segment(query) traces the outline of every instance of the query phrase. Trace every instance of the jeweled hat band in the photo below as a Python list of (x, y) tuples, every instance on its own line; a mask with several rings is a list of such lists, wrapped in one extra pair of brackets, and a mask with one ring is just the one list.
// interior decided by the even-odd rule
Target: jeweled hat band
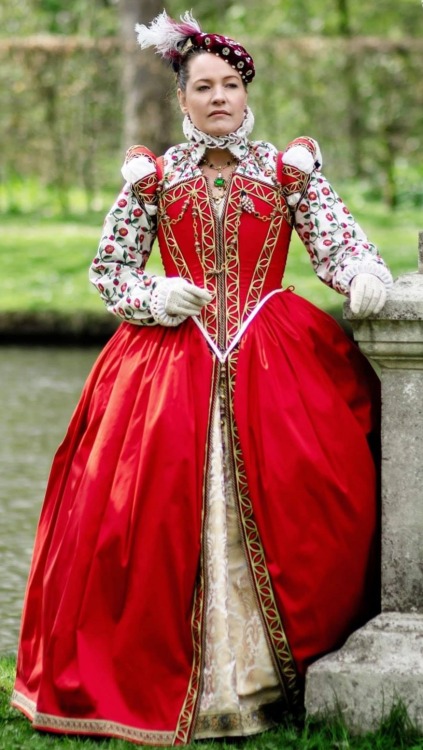
[(253, 60), (244, 47), (234, 40), (225, 36), (200, 32), (193, 35), (187, 41), (181, 50), (181, 56), (184, 57), (190, 49), (195, 49), (204, 50), (220, 57), (238, 72), (244, 82), (248, 83), (253, 80), (255, 73), (254, 63)]

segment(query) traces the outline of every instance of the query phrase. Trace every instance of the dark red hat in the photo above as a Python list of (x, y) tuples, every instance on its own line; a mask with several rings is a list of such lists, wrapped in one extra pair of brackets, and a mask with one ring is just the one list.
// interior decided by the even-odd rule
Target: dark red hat
[(195, 48), (204, 50), (220, 57), (228, 63), (232, 68), (238, 72), (244, 82), (248, 83), (253, 80), (255, 73), (255, 69), (253, 60), (244, 47), (234, 40), (228, 37), (220, 35), (199, 32), (189, 37), (181, 51), (182, 58), (188, 52), (189, 48)]

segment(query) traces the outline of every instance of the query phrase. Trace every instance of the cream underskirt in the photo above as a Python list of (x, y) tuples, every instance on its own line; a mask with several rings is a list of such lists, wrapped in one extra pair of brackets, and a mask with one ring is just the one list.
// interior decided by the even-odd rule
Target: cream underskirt
[(203, 679), (198, 718), (195, 725), (194, 738), (254, 734), (275, 725), (264, 708), (280, 700), (282, 693), (265, 635), (242, 544), (230, 473), (231, 468), (225, 458), (228, 454), (226, 425), (221, 421), (219, 399), (217, 399), (212, 428), (211, 457), (208, 480), (208, 514), (206, 519), (205, 538), (206, 580), (205, 645)]

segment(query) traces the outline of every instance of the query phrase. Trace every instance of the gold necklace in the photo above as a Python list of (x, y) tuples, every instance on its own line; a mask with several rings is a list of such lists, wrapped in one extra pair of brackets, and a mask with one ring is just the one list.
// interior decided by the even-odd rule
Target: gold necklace
[(222, 170), (233, 165), (236, 161), (232, 159), (228, 160), (225, 164), (221, 165), (215, 165), (210, 162), (204, 158), (203, 163), (211, 169), (218, 172), (218, 174), (213, 183), (216, 188), (219, 188), (225, 191), (227, 186), (227, 181), (222, 175)]

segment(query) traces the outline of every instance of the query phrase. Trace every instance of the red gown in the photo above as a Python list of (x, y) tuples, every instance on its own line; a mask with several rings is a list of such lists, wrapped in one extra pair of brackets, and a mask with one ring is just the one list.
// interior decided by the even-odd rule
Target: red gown
[[(181, 275), (214, 293), (214, 301), (203, 309), (200, 327), (190, 318), (176, 328), (122, 324), (94, 364), (64, 440), (54, 459), (38, 530), (24, 608), (13, 704), (29, 716), (35, 727), (52, 731), (115, 736), (146, 744), (185, 744), (193, 736), (202, 681), (205, 577), (203, 540), (207, 506), (207, 490), (211, 417), (218, 392), (230, 439), (228, 452), (244, 547), (264, 626), (288, 708), (297, 705), (307, 664), (340, 645), (350, 633), (378, 610), (374, 573), (377, 548), (376, 471), (368, 440), (378, 422), (378, 381), (366, 360), (333, 319), (289, 290), (280, 290), (293, 222), (283, 193), (277, 186), (234, 173), (222, 222), (217, 220), (204, 177), (198, 174), (160, 193), (158, 238), (166, 276)], [(144, 185), (144, 199), (156, 188), (150, 181)], [(142, 184), (137, 193), (142, 206)]]

